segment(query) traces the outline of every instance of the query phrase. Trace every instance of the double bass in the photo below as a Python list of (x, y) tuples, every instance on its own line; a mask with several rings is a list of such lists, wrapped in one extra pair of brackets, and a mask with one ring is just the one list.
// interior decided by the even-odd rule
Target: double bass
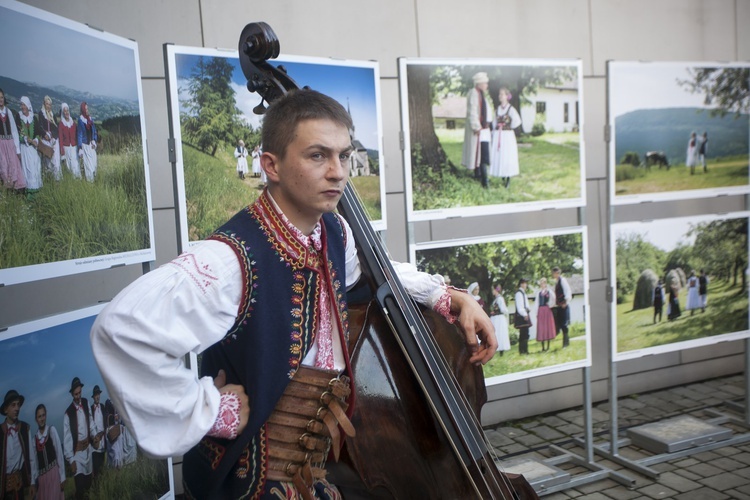
[[(434, 312), (420, 309), (405, 292), (380, 240), (372, 228), (352, 186), (348, 183), (337, 208), (352, 229), (364, 277), (359, 288), (349, 292), (350, 353), (357, 401), (351, 420), (357, 431), (356, 438), (347, 438), (339, 463), (328, 463), (329, 480), (338, 487), (346, 498), (449, 498), (534, 499), (539, 497), (523, 476), (500, 471), (491, 447), (482, 430), (478, 415), (486, 395), (481, 367), (471, 366), (462, 333)], [(274, 32), (265, 22), (249, 23), (242, 31), (239, 42), (239, 58), (249, 91), (258, 93), (263, 99), (253, 111), (261, 115), (265, 110), (264, 101), (270, 103), (299, 86), (281, 67), (274, 67), (266, 61), (279, 55), (280, 44)], [(364, 297), (358, 305), (355, 296)]]

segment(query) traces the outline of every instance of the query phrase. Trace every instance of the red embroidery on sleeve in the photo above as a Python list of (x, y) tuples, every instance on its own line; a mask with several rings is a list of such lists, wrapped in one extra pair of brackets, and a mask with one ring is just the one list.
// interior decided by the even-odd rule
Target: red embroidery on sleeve
[(223, 393), (221, 396), (218, 415), (213, 425), (209, 431), (208, 436), (227, 439), (233, 439), (237, 437), (240, 420), (240, 397), (233, 393)]

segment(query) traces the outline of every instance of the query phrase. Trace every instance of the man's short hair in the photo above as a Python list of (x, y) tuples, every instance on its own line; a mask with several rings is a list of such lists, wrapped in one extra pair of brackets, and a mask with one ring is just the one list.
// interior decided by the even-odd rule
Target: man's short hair
[(561, 273), (561, 269), (558, 267), (556, 266), (552, 268), (552, 272), (555, 273)]
[(351, 116), (341, 104), (332, 98), (319, 92), (309, 89), (297, 89), (290, 92), (272, 103), (264, 116), (262, 127), (262, 139), (263, 151), (271, 153), (283, 160), (288, 146), (293, 140), (297, 125), (304, 120), (320, 119), (329, 120), (345, 127), (351, 131), (353, 127)]

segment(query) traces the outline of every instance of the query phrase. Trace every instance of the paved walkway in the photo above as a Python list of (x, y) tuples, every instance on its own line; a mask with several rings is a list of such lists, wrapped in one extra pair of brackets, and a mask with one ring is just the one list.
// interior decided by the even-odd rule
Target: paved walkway
[[(660, 474), (656, 480), (595, 455), (594, 463), (615, 472), (616, 477), (633, 480), (631, 485), (623, 485), (606, 474), (591, 483), (580, 479), (593, 477), (594, 470), (569, 461), (555, 466), (570, 475), (570, 480), (549, 488), (554, 492), (539, 492), (545, 500), (556, 500), (572, 498), (590, 500), (661, 499), (670, 498), (688, 500), (750, 499), (750, 432), (730, 421), (720, 427), (732, 430), (730, 440), (739, 441), (738, 437), (747, 436), (747, 441), (700, 452), (696, 450), (683, 452), (685, 456), (667, 455), (663, 452), (647, 451), (631, 444), (618, 447), (619, 456), (642, 465), (644, 460), (659, 460), (648, 468)], [(700, 420), (700, 425), (719, 414), (731, 416), (741, 424), (743, 416), (724, 403), (745, 396), (744, 375), (736, 375), (623, 398), (618, 401), (618, 423), (621, 438), (625, 438), (627, 429), (688, 414)], [(586, 457), (586, 452), (580, 440), (584, 432), (584, 412), (582, 407), (553, 414), (510, 422), (486, 429), (489, 440), (505, 463), (532, 458), (541, 461), (563, 456), (555, 450), (567, 451), (580, 457)], [(609, 403), (593, 405), (592, 418), (595, 447), (604, 447), (609, 444)]]

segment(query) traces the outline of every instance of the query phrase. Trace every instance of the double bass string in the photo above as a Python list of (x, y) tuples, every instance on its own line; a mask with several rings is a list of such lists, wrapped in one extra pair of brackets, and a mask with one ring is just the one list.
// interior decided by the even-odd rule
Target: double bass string
[[(349, 183), (342, 200), (352, 212), (348, 218), (351, 225), (355, 225), (366, 241), (371, 241), (371, 250), (375, 255), (378, 269), (390, 285), (391, 291), (411, 330), (424, 359), (428, 360), (427, 367), (434, 381), (440, 396), (448, 408), (450, 416), (463, 431), (460, 436), (469, 450), (470, 457), (465, 458), (477, 461), (477, 455), (483, 463), (485, 453), (489, 456), (495, 471), (499, 472), (496, 455), (453, 374), (449, 368), (443, 354), (437, 346), (423, 317), (396, 278), (389, 259), (374, 232), (364, 212), (353, 187)], [(456, 454), (460, 457), (464, 455), (458, 448), (437, 408), (429, 396), (429, 392), (398, 335), (395, 335), (405, 353), (408, 361), (414, 371), (434, 413), (447, 435)], [(485, 483), (488, 489), (493, 490), (488, 480), (502, 491), (498, 481), (502, 482), (503, 486), (516, 497), (514, 488), (509, 479), (501, 474), (491, 474), (489, 479), (481, 471), (486, 465), (479, 466), (481, 478)], [(463, 468), (474, 484), (474, 479), (466, 464), (462, 461)], [(396, 326), (389, 319), (392, 329)], [(481, 495), (475, 484), (478, 494)]]

